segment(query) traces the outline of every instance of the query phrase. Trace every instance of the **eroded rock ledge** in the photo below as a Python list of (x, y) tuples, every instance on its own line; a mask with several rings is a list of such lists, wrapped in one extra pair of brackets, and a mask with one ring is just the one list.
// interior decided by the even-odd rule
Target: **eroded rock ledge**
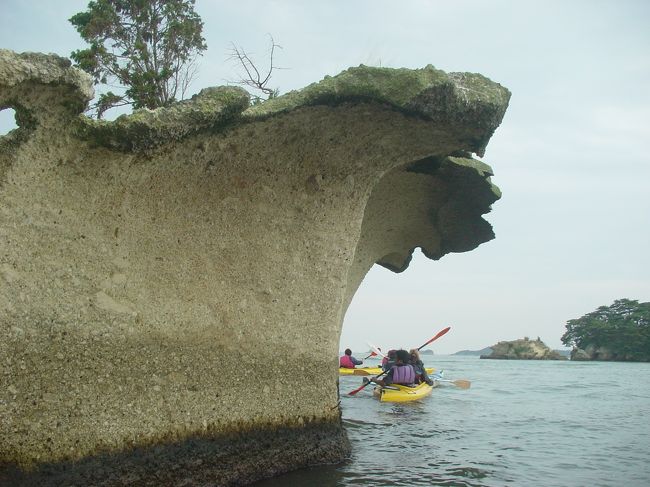
[[(112, 122), (96, 122), (79, 115), (92, 94), (89, 78), (58, 57), (0, 50), (0, 108), (15, 108), (19, 128), (0, 140), (0, 357), (3, 367), (0, 383), (0, 478), (23, 483), (63, 481), (97, 485), (120, 485), (136, 478), (140, 486), (187, 480), (188, 485), (241, 484), (309, 464), (340, 461), (349, 454), (338, 405), (336, 352), (344, 313), (364, 275), (375, 262), (402, 272), (418, 246), (431, 258), (470, 250), (494, 237), (490, 225), (482, 217), (499, 197), (488, 166), (470, 156), (482, 153), (508, 106), (509, 91), (479, 75), (441, 72), (430, 66), (417, 71), (358, 67), (250, 109), (246, 93), (234, 87), (211, 88), (169, 109), (140, 111)], [(222, 462), (233, 439), (247, 453), (230, 464)], [(270, 468), (266, 458), (273, 458), (279, 468)]]

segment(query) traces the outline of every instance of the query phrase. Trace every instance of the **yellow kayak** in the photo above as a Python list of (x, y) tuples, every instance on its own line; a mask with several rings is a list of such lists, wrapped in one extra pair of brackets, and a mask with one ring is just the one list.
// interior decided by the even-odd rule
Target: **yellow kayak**
[(434, 387), (438, 385), (437, 381), (434, 381), (433, 387), (423, 382), (414, 386), (409, 386), (398, 384), (393, 384), (384, 387), (378, 386), (374, 389), (373, 394), (376, 397), (382, 402), (389, 402), (398, 403), (415, 401), (426, 397), (430, 395)]
[[(363, 376), (375, 376), (380, 374), (384, 371), (379, 367), (361, 367), (352, 369), (348, 368), (342, 368), (342, 366), (339, 370), (339, 375), (342, 376), (348, 375)], [(435, 372), (435, 368), (426, 368), (427, 374), (432, 374)]]

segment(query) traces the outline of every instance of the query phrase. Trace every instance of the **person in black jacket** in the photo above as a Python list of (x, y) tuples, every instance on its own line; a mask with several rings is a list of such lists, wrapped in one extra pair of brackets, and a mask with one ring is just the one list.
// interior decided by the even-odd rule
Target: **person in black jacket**
[(393, 349), (392, 349), (387, 352), (387, 356), (383, 358), (381, 363), (381, 367), (384, 372), (388, 371), (395, 363), (395, 359), (397, 350)]
[(410, 353), (410, 360), (409, 362), (414, 368), (416, 376), (416, 382), (418, 383), (425, 382), (429, 385), (433, 385), (433, 381), (428, 375), (425, 367), (419, 355), (419, 351), (416, 349), (411, 349), (409, 353)]

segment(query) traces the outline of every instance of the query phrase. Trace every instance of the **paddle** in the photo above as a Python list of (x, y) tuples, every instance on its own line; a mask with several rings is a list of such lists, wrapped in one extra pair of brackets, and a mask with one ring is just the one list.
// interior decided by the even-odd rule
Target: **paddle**
[(418, 351), (420, 350), (429, 344), (442, 336), (447, 333), (450, 329), (450, 327), (448, 327), (442, 330), (432, 338), (424, 344), (417, 349)]
[(468, 380), (462, 379), (455, 380), (443, 379), (443, 370), (433, 375), (433, 379), (439, 382), (444, 382), (451, 383), (456, 386), (462, 389), (469, 389), (472, 383)]
[(387, 370), (367, 381), (368, 382), (364, 381), (362, 385), (358, 388), (354, 390), (349, 392), (348, 395), (354, 395), (356, 394), (372, 382), (373, 379), (377, 379), (387, 374), (388, 370)]
[(376, 356), (380, 356), (385, 358), (386, 356), (379, 348), (369, 342), (366, 342), (369, 347), (373, 350), (373, 354)]
[(372, 352), (363, 359), (364, 361), (371, 357), (375, 356), (378, 354), (374, 351)]
[(469, 389), (472, 383), (468, 380), (460, 379), (456, 380), (436, 379), (434, 379), (440, 382), (449, 382), (462, 389)]
[[(389, 371), (387, 370), (376, 376), (368, 381), (363, 383), (360, 387), (348, 393), (348, 395), (355, 395), (373, 381), (381, 377)], [(422, 345), (417, 349), (418, 351), (445, 334), (451, 329), (448, 327), (439, 332), (432, 338)]]

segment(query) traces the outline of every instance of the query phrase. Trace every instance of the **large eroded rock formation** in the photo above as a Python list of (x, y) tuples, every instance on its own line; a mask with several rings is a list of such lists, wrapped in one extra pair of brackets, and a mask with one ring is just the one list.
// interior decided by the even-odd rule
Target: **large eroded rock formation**
[(469, 251), (494, 236), (483, 216), (500, 194), (490, 181), (491, 169), (469, 155), (481, 154), (508, 106), (509, 91), (477, 74), (444, 73), (430, 66), (417, 70), (358, 67), (255, 107), (249, 107), (247, 94), (234, 86), (209, 89), (170, 109), (140, 111), (112, 122), (94, 122), (79, 114), (93, 94), (90, 79), (56, 56), (0, 50), (0, 108), (14, 108), (19, 128), (0, 139), (0, 480), (21, 484), (66, 482), (81, 485), (167, 485), (184, 478), (188, 485), (243, 483), (309, 464), (342, 460), (349, 449), (339, 418), (336, 357), (343, 315), (367, 270), (376, 262), (398, 272), (405, 269), (416, 246), (434, 260), (450, 252)]
[(480, 355), (480, 359), (495, 359), (518, 360), (566, 360), (567, 358), (549, 347), (538, 337), (537, 340), (531, 340), (525, 336), (525, 338), (511, 341), (502, 341), (490, 347), (490, 353)]

